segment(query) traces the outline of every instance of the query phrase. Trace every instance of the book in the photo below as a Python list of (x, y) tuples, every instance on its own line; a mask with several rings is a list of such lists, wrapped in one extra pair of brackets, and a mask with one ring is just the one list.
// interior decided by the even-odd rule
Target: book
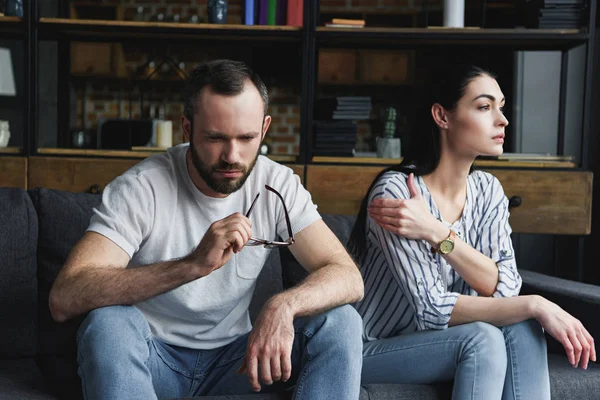
[(303, 27), (303, 0), (288, 0), (287, 9), (287, 25), (292, 26), (296, 26)]
[(244, 21), (245, 25), (254, 25), (255, 23), (255, 1), (253, 0), (245, 0), (245, 16)]
[(349, 25), (362, 26), (366, 25), (364, 20), (346, 19), (337, 18), (333, 18), (331, 22), (331, 23), (336, 24)]
[(338, 28), (357, 28), (359, 29), (365, 27), (363, 26), (351, 25), (341, 24), (325, 23), (326, 28), (327, 27)]
[(276, 25), (277, 0), (268, 0), (267, 22), (267, 25)]
[(277, 0), (276, 19), (276, 25), (282, 25), (280, 26), (286, 25), (287, 17), (287, 5), (288, 1), (286, 0)]
[(259, 16), (259, 25), (267, 25), (268, 4), (269, 0), (260, 0), (258, 12)]

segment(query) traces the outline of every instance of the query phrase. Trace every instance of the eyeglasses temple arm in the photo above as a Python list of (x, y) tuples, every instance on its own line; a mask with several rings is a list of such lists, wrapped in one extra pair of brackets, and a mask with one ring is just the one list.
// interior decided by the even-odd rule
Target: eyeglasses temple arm
[(284, 213), (286, 221), (289, 237), (292, 238), (293, 236), (290, 219), (289, 220), (289, 215), (283, 198), (280, 193), (268, 185), (265, 185), (265, 188), (270, 191), (276, 194), (280, 199), (284, 209)]
[(245, 215), (248, 219), (258, 198), (260, 194), (261, 193), (257, 193), (257, 194), (250, 207), (246, 213)]

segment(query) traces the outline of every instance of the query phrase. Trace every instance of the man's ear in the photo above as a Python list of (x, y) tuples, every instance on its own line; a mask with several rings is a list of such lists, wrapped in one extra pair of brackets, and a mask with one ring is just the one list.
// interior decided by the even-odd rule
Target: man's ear
[(432, 104), (431, 111), (432, 117), (437, 126), (442, 129), (448, 129), (448, 116), (447, 112), (443, 106), (438, 103)]
[(266, 114), (263, 120), (262, 133), (261, 138), (261, 142), (263, 141), (266, 135), (266, 133), (269, 127), (272, 120), (271, 116)]
[(186, 142), (190, 142), (191, 124), (190, 120), (185, 116), (182, 116), (182, 120), (181, 121), (184, 138)]

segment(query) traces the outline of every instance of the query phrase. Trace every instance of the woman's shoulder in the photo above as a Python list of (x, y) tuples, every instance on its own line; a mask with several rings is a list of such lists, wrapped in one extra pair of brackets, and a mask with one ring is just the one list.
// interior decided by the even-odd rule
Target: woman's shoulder
[(501, 182), (492, 174), (488, 172), (479, 170), (475, 170), (470, 174), (469, 179), (471, 182), (471, 186), (477, 194), (477, 197), (484, 197), (487, 201), (491, 201), (494, 199), (501, 199), (505, 197), (503, 188)]
[(379, 177), (376, 182), (375, 182), (371, 191), (371, 198), (381, 197), (392, 198), (408, 198), (407, 195), (409, 192), (407, 183), (408, 173), (400, 171), (387, 171)]

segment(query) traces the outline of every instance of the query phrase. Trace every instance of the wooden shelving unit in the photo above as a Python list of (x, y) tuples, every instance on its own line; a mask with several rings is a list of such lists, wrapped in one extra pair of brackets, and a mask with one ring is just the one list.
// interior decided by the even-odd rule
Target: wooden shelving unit
[(1, 148), (0, 146), (0, 154), (21, 154), (23, 150), (19, 147), (7, 147)]
[[(50, 148), (39, 148), (37, 152), (39, 155), (50, 156), (86, 157), (100, 157), (123, 158), (137, 158), (141, 159), (166, 151), (156, 149), (148, 150), (144, 150), (141, 148), (134, 150), (114, 150), (82, 149)], [(296, 160), (296, 156), (284, 155), (268, 155), (269, 158), (275, 161), (287, 163), (294, 163)]]
[(119, 21), (91, 20), (62, 18), (40, 18), (39, 23), (40, 32), (45, 37), (55, 38), (62, 34), (80, 39), (100, 37), (113, 40), (120, 39), (136, 40), (149, 39), (190, 39), (195, 40), (209, 38), (217, 41), (236, 40), (292, 41), (300, 41), (300, 28), (289, 26), (256, 26), (225, 24), (202, 24), (159, 22)]
[(25, 30), (25, 24), (23, 19), (19, 17), (9, 16), (0, 16), (0, 35), (6, 38), (20, 38), (24, 36)]
[[(480, 168), (484, 167), (499, 168), (576, 168), (577, 164), (573, 162), (561, 161), (524, 161), (502, 160), (476, 160), (473, 166)], [(312, 162), (316, 164), (328, 164), (369, 165), (395, 165), (400, 163), (403, 158), (395, 159), (371, 157), (332, 157), (316, 156), (312, 158)]]
[(498, 46), (506, 46), (517, 49), (565, 49), (574, 47), (585, 42), (590, 37), (586, 31), (578, 29), (484, 29), (465, 27), (467, 28), (443, 28), (439, 27), (419, 28), (348, 28), (316, 27), (316, 38), (318, 42), (327, 46), (349, 44), (386, 44), (392, 47), (407, 46), (456, 44), (458, 40), (461, 45), (468, 46), (475, 45)]

